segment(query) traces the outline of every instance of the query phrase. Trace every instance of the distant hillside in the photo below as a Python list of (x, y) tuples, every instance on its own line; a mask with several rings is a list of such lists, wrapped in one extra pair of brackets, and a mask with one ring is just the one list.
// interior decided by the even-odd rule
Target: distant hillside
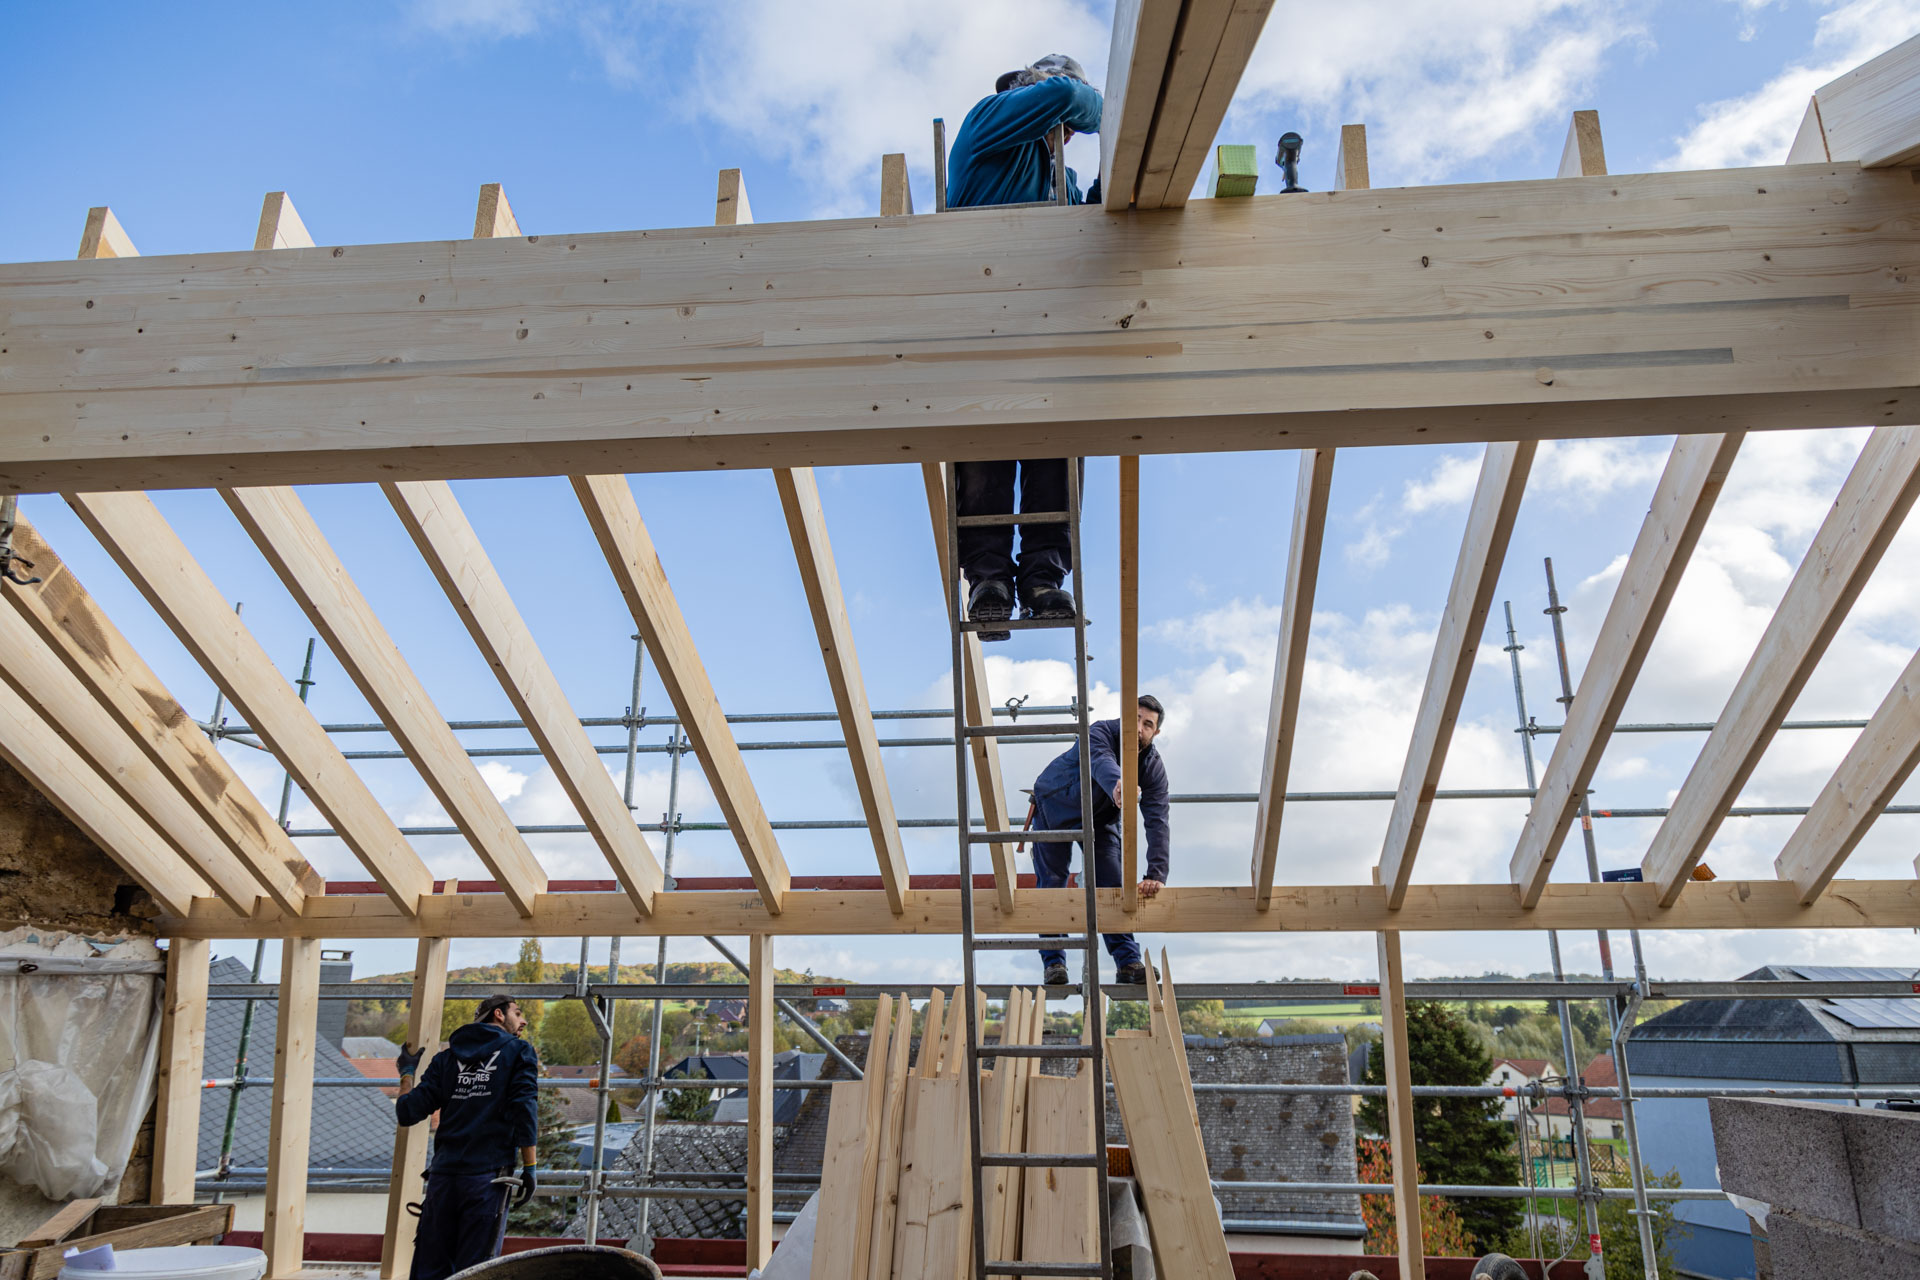
[[(670, 984), (738, 984), (746, 977), (726, 961), (669, 962), (666, 981)], [(515, 967), (514, 961), (502, 961), (493, 964), (450, 969), (447, 976), (450, 983), (505, 983)], [(853, 980), (821, 976), (775, 967), (776, 982), (789, 984), (847, 985)], [(622, 964), (619, 968), (619, 982), (636, 984), (653, 982), (651, 964)], [(554, 983), (572, 980), (577, 965), (549, 961), (543, 964), (542, 982)], [(354, 983), (410, 983), (415, 976), (410, 970), (396, 973), (355, 977)], [(590, 965), (590, 978), (598, 983), (606, 981), (606, 965)]]

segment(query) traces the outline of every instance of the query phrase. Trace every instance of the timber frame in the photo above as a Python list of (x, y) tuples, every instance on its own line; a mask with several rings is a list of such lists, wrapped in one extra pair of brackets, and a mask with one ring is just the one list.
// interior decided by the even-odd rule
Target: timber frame
[[(276, 1058), (275, 1165), (304, 1168), (320, 938), (420, 938), (418, 1034), (436, 1027), (450, 937), (750, 934), (755, 1012), (768, 1015), (772, 936), (957, 933), (960, 889), (909, 875), (812, 467), (921, 462), (937, 541), (947, 519), (942, 461), (1071, 454), (1121, 457), (1122, 687), (1137, 688), (1139, 455), (1224, 450), (1302, 451), (1249, 883), (1103, 891), (1102, 912), (1145, 932), (1374, 931), (1395, 994), (1402, 931), (1920, 927), (1920, 882), (1836, 879), (1846, 857), (1920, 760), (1920, 656), (1888, 695), (1765, 881), (1695, 883), (1699, 859), (1920, 491), (1920, 278), (1912, 278), (1920, 148), (1920, 37), (1816, 94), (1786, 167), (1610, 176), (1593, 112), (1574, 117), (1559, 176), (1538, 181), (1396, 189), (1370, 187), (1364, 129), (1344, 129), (1334, 192), (1186, 202), (1271, 0), (1188, 5), (1121, 0), (1109, 84), (1108, 205), (912, 217), (903, 157), (885, 160), (880, 217), (755, 225), (739, 170), (722, 173), (715, 228), (524, 235), (499, 185), (482, 188), (474, 239), (317, 248), (284, 191), (268, 195), (253, 249), (144, 258), (108, 208), (89, 213), (78, 262), (0, 265), (0, 480), (10, 492), (61, 492), (343, 838), (372, 884), (326, 886), (28, 521), (14, 535), (40, 581), (0, 588), (0, 751), (149, 890), (176, 945), (167, 1014), (160, 1180), (169, 1195), (188, 1185), (205, 975), (201, 939), (285, 939)], [(1369, 445), (1485, 441), (1488, 447), (1374, 885), (1286, 885), (1281, 826), (1335, 451)], [(1414, 881), (1415, 858), (1538, 440), (1627, 434), (1679, 436), (1513, 855), (1511, 884), (1443, 885)], [(624, 476), (627, 472), (773, 468), (878, 863), (871, 883), (820, 887), (790, 873)], [(1642, 884), (1548, 883), (1557, 853), (1746, 431), (1868, 425), (1874, 433), (1646, 855)], [(736, 888), (670, 891), (445, 482), (526, 474), (568, 475), (737, 841), (746, 873)], [(288, 485), (380, 482), (605, 854), (615, 878), (587, 885), (549, 882)], [(441, 888), (141, 490), (218, 488), (496, 878)], [(1079, 893), (1020, 888), (1003, 844), (975, 888), (981, 931), (1032, 934), (1078, 928)], [(270, 1179), (266, 1243), (276, 1277), (298, 1267), (303, 1191), (286, 1173)], [(973, 756), (989, 823), (1011, 826), (993, 740)], [(977, 644), (968, 644), (968, 715), (980, 725), (994, 713)], [(756, 1250), (767, 1247), (765, 1153), (750, 1210)]]

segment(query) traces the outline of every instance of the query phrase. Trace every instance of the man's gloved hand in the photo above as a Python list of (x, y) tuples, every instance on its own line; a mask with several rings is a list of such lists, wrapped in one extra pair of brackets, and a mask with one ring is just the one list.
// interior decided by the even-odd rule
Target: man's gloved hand
[(399, 1074), (405, 1076), (417, 1074), (420, 1061), (424, 1048), (416, 1049), (408, 1045), (403, 1044), (395, 1059), (396, 1066)]
[(525, 1204), (534, 1196), (537, 1184), (537, 1167), (533, 1165), (526, 1165), (521, 1170), (518, 1190), (511, 1201), (510, 1207), (517, 1208)]

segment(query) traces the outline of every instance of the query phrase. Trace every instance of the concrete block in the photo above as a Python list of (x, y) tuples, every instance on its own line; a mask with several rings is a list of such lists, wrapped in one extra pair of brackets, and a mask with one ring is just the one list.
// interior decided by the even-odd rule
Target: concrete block
[(1839, 1108), (1841, 1128), (1845, 1137), (1861, 1228), (1909, 1242), (1920, 1243), (1920, 1171), (1920, 1118), (1920, 1114), (1860, 1108)]
[(1839, 1113), (1845, 1109), (1822, 1104), (1759, 1099), (1715, 1098), (1708, 1100), (1722, 1190), (1850, 1226), (1860, 1226), (1846, 1139)]
[(1920, 1245), (1779, 1209), (1769, 1216), (1768, 1231), (1773, 1280), (1834, 1280), (1841, 1277), (1870, 1277), (1874, 1280), (1920, 1280)]

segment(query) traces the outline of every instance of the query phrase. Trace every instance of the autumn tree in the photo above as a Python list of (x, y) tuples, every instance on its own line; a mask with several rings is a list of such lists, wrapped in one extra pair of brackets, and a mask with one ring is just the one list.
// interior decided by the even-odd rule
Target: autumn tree
[[(1421, 1196), (1422, 1255), (1430, 1257), (1449, 1256), (1472, 1256), (1478, 1252), (1454, 1203), (1440, 1196)], [(1389, 1195), (1367, 1195), (1361, 1197), (1362, 1218), (1366, 1228), (1366, 1253), (1391, 1257), (1398, 1252), (1398, 1236), (1393, 1197)], [(1392, 1184), (1392, 1154), (1385, 1140), (1363, 1138), (1358, 1140), (1358, 1178), (1365, 1184)]]

